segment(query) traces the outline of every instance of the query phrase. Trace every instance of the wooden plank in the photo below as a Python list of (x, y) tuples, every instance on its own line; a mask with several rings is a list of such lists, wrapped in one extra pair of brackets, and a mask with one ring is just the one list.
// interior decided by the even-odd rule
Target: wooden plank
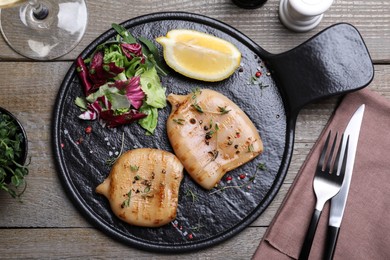
[(0, 232), (0, 242), (1, 240), (0, 254), (2, 259), (8, 259), (12, 258), (21, 259), (28, 259), (32, 258), (39, 259), (67, 258), (74, 259), (98, 259), (102, 258), (119, 259), (165, 259), (169, 260), (180, 259), (250, 259), (257, 247), (265, 231), (265, 227), (258, 227), (247, 229), (235, 237), (215, 246), (207, 249), (189, 253), (181, 254), (159, 254), (138, 250), (118, 242), (102, 234), (98, 230), (91, 228), (80, 228), (64, 229), (60, 228), (34, 229), (2, 229)]
[[(390, 61), (390, 13), (390, 2), (381, 0), (361, 1), (335, 1), (331, 7), (325, 14), (324, 18), (318, 27), (307, 33), (297, 33), (289, 31), (279, 22), (278, 13), (279, 0), (270, 0), (261, 8), (253, 10), (242, 9), (235, 6), (230, 0), (208, 1), (183, 1), (178, 5), (176, 1), (159, 1), (155, 0), (143, 1), (120, 1), (122, 2), (99, 0), (93, 1), (87, 0), (89, 14), (88, 29), (80, 44), (72, 52), (60, 59), (73, 59), (91, 42), (110, 27), (112, 22), (119, 23), (138, 16), (156, 12), (173, 11), (185, 11), (205, 15), (217, 19), (230, 25), (241, 31), (270, 53), (278, 53), (286, 51), (298, 45), (328, 26), (341, 22), (346, 22), (355, 25), (361, 33), (375, 62), (381, 63)], [(4, 40), (0, 37), (0, 60), (17, 59), (25, 59), (9, 48)]]

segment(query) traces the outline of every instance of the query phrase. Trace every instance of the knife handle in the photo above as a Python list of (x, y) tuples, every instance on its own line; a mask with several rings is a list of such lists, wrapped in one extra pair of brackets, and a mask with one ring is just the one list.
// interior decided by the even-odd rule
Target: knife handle
[(314, 237), (317, 227), (320, 216), (322, 211), (315, 209), (315, 210), (312, 216), (309, 227), (306, 234), (303, 246), (302, 247), (299, 257), (299, 260), (303, 260), (308, 259), (311, 249)]
[(332, 226), (328, 226), (327, 236), (325, 249), (324, 256), (323, 260), (332, 260), (334, 255), (334, 251), (336, 246), (339, 232), (339, 227)]

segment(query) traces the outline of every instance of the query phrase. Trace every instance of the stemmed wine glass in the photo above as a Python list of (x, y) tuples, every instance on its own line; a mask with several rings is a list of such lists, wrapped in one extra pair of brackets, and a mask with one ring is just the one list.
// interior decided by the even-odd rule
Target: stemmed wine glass
[(0, 29), (4, 38), (13, 50), (26, 57), (37, 60), (49, 60), (57, 58), (71, 51), (80, 41), (86, 29), (87, 23), (87, 9), (85, 0), (0, 0)]

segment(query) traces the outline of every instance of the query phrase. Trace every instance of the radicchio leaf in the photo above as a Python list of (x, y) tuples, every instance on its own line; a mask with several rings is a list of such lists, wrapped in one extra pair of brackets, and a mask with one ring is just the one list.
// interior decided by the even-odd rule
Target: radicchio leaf
[(130, 80), (122, 81), (115, 81), (115, 83), (109, 86), (115, 85), (114, 86), (120, 90), (125, 90), (126, 95), (129, 100), (131, 104), (135, 109), (139, 109), (141, 106), (145, 97), (145, 94), (142, 89), (140, 83), (140, 76), (134, 76), (136, 77), (132, 77)]
[(95, 101), (94, 102), (89, 104), (87, 110), (79, 116), (80, 119), (87, 120), (94, 120), (98, 118), (103, 110), (109, 110), (111, 109), (111, 105), (107, 98), (105, 96), (101, 96), (103, 97), (100, 97)]
[(134, 56), (138, 57), (142, 57), (142, 62), (143, 64), (144, 60), (142, 53), (142, 47), (140, 44), (136, 43), (131, 44), (127, 43), (123, 43), (119, 46), (121, 46), (122, 51), (129, 60), (131, 60)]
[(124, 71), (124, 68), (119, 67), (113, 62), (112, 62), (108, 64), (104, 64), (103, 59), (104, 61), (104, 55), (103, 51), (97, 51), (92, 58), (89, 70), (89, 77), (94, 84), (93, 89), (94, 90), (95, 90), (102, 85), (106, 83), (108, 79), (112, 78)]
[(147, 116), (147, 115), (136, 110), (131, 110), (125, 113), (118, 115), (114, 115), (114, 112), (111, 110), (105, 110), (100, 113), (100, 118), (104, 120), (107, 124), (107, 127), (113, 128), (121, 125), (131, 123)]
[(84, 94), (87, 96), (92, 88), (93, 87), (92, 84), (89, 79), (88, 74), (88, 69), (82, 57), (80, 56), (79, 56), (76, 61), (77, 69), (76, 69), (80, 80), (84, 88)]

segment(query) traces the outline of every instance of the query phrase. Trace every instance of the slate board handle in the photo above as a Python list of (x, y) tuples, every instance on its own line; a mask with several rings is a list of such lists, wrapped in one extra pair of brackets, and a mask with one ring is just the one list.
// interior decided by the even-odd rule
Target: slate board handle
[(287, 106), (286, 113), (292, 118), (296, 118), (300, 110), (306, 105), (321, 99), (354, 91), (362, 88), (368, 85), (372, 80), (374, 76), (374, 70), (371, 58), (366, 46), (358, 30), (350, 24), (341, 23), (329, 27), (302, 44), (291, 50), (280, 54), (270, 54), (267, 59), (268, 65), (281, 92)]

